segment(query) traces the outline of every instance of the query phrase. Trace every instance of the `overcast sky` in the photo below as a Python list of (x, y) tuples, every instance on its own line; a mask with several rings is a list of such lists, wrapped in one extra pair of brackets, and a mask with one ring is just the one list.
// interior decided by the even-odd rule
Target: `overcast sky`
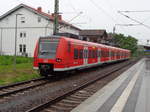
[[(148, 12), (137, 12), (123, 13), (125, 14), (132, 18), (141, 22), (146, 25), (148, 26), (146, 27), (142, 25), (134, 26), (119, 26), (114, 24), (137, 24), (117, 12), (119, 11), (137, 11), (150, 10), (150, 1), (148, 0), (60, 0), (60, 4), (59, 2), (60, 8), (60, 12), (62, 13), (63, 19), (82, 29), (106, 29), (107, 32), (112, 32), (114, 26), (116, 26), (116, 33), (122, 33), (126, 35), (130, 35), (137, 38), (139, 41), (139, 43), (146, 43), (146, 39), (150, 39), (150, 11)], [(5, 0), (2, 2), (1, 0), (0, 7), (0, 15), (4, 14), (5, 13), (16, 6), (17, 5), (21, 3), (23, 3), (32, 7), (36, 8), (39, 6), (41, 6), (44, 12), (48, 12), (48, 9), (52, 14), (54, 7), (54, 0)], [(80, 12), (84, 12), (81, 15)]]

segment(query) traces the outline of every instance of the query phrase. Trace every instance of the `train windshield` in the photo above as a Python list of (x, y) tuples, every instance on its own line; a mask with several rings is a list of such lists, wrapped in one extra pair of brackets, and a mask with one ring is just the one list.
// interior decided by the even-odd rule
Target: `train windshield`
[(54, 59), (56, 55), (56, 51), (58, 44), (59, 40), (58, 42), (58, 38), (57, 40), (45, 39), (41, 39), (39, 45), (39, 58), (52, 59)]

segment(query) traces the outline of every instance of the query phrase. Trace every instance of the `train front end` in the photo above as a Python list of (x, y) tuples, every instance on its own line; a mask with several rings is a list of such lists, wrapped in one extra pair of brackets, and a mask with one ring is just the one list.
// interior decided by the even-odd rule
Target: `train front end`
[(39, 40), (35, 49), (34, 56), (34, 68), (39, 70), (39, 71), (42, 76), (46, 76), (50, 75), (54, 73), (54, 67), (58, 60), (56, 62), (57, 48), (59, 44), (60, 38), (58, 37), (41, 37)]

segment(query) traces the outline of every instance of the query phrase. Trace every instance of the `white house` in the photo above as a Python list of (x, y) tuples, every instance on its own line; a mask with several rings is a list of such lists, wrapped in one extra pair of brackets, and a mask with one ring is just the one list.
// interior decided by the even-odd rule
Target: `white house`
[[(24, 4), (20, 4), (0, 17), (0, 53), (6, 55), (14, 55), (15, 49), (15, 31), (16, 22), (17, 24), (17, 48), (17, 55), (27, 54), (28, 56), (32, 57), (33, 55), (35, 46), (37, 41), (39, 37), (43, 36), (52, 35), (53, 31), (53, 25), (54, 19), (53, 15), (48, 14), (43, 12), (41, 7), (39, 7), (36, 9), (28, 6)], [(59, 32), (77, 34), (78, 36), (80, 29), (64, 21), (63, 21), (61, 16), (59, 16), (59, 22), (60, 28)], [(16, 21), (16, 14), (17, 16), (17, 22)], [(21, 14), (22, 15), (17, 15), (19, 14)]]

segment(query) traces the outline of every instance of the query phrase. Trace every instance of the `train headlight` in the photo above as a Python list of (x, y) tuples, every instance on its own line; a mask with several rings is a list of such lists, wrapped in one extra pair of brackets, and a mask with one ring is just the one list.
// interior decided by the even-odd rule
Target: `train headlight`
[(62, 62), (62, 59), (58, 58), (56, 58), (56, 62)]

